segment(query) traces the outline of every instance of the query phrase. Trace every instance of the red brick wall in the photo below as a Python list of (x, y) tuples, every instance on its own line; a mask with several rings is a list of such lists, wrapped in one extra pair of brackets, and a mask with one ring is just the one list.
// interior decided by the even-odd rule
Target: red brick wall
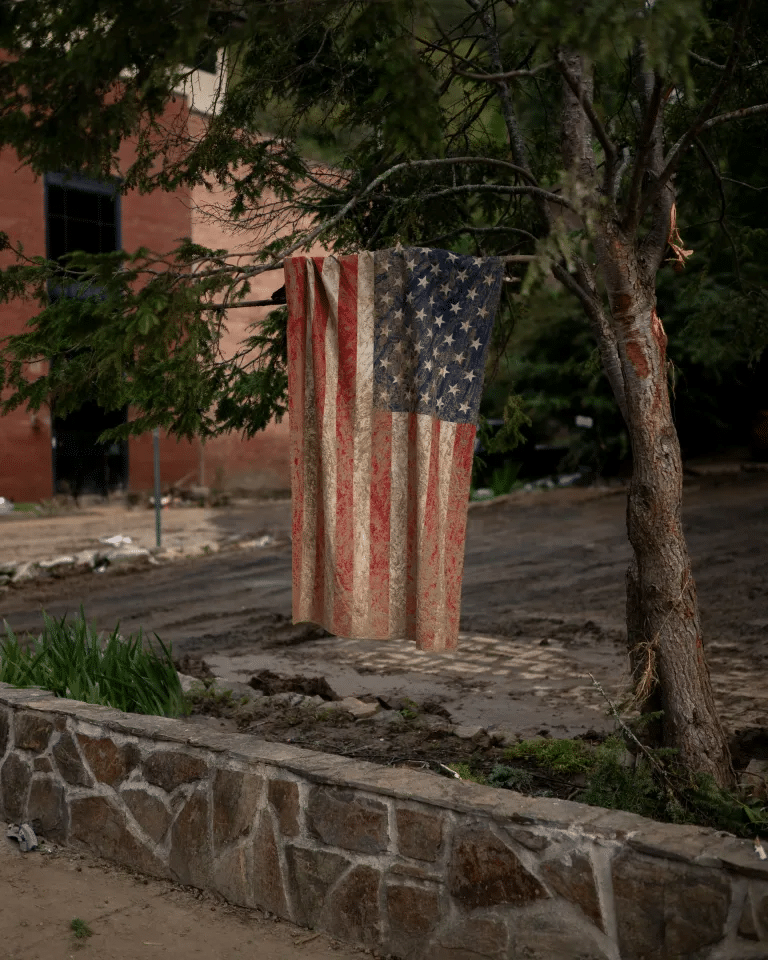
[[(0, 495), (18, 502), (48, 498), (52, 492), (51, 416), (45, 409), (35, 418), (22, 409), (0, 419)], [(121, 197), (121, 236), (123, 248), (130, 251), (142, 245), (161, 253), (173, 249), (181, 238), (191, 235), (191, 219), (187, 192), (180, 190), (173, 194), (157, 193), (142, 195), (135, 191)], [(14, 241), (21, 241), (28, 255), (45, 255), (44, 185), (42, 178), (36, 179), (28, 168), (20, 167), (14, 151), (4, 149), (0, 154), (0, 228)], [(198, 445), (162, 438), (161, 445), (161, 474), (171, 482), (198, 467)], [(153, 481), (153, 464), (151, 436), (129, 441), (129, 474), (131, 489), (151, 489)], [(0, 306), (0, 337), (22, 331), (26, 321), (35, 315), (37, 305), (22, 300)], [(166, 121), (170, 124), (184, 119), (185, 105), (181, 99), (167, 111)], [(120, 154), (120, 168), (125, 169), (131, 161), (133, 147), (125, 143)], [(13, 262), (14, 258), (6, 253), (1, 265)]]
[[(35, 416), (20, 409), (0, 419), (0, 495), (18, 502), (33, 501), (49, 497), (52, 492), (52, 461), (50, 417), (45, 409)], [(26, 255), (45, 255), (45, 232), (43, 187), (41, 179), (36, 181), (29, 169), (20, 167), (14, 151), (0, 149), (0, 230), (8, 234), (10, 240), (23, 243)], [(36, 304), (21, 300), (0, 305), (0, 338), (22, 332), (26, 323), (36, 313)], [(6, 251), (0, 254), (0, 264), (4, 267), (16, 259)]]

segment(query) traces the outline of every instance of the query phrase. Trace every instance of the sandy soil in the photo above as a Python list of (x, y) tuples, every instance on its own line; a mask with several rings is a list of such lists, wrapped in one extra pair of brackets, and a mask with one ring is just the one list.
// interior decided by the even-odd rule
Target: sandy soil
[[(242, 960), (359, 960), (364, 953), (285, 922), (269, 919), (260, 911), (232, 907), (219, 898), (167, 882), (151, 880), (93, 858), (66, 851), (21, 853), (12, 841), (4, 839), (4, 828), (0, 837), (0, 953), (5, 960), (149, 960)], [(73, 917), (85, 921), (93, 935), (77, 940), (70, 927)]]
[[(218, 544), (249, 543), (266, 532), (276, 539), (271, 546), (227, 549), (220, 553), (146, 567), (57, 577), (1, 589), (0, 614), (17, 632), (38, 629), (41, 607), (58, 616), (83, 604), (89, 617), (106, 629), (120, 621), (124, 632), (142, 627), (173, 643), (176, 655), (204, 658), (215, 675), (244, 682), (258, 670), (324, 676), (340, 696), (406, 696), (419, 703), (434, 701), (458, 723), (482, 725), (493, 733), (573, 735), (612, 728), (603, 697), (590, 678), (590, 673), (611, 697), (620, 697), (627, 676), (624, 643), (624, 574), (629, 557), (624, 518), (626, 500), (620, 491), (567, 489), (521, 494), (470, 509), (463, 590), (460, 650), (452, 654), (428, 655), (402, 642), (379, 643), (326, 637), (321, 631), (290, 625), (290, 505), (286, 502), (256, 503), (212, 510), (164, 510), (164, 521), (180, 540), (203, 536)], [(720, 710), (730, 730), (767, 725), (768, 705), (768, 475), (738, 474), (697, 479), (686, 488), (684, 518), (700, 598), (706, 646)], [(33, 543), (46, 542), (48, 557), (104, 534), (124, 533), (149, 546), (155, 533), (151, 511), (111, 511), (55, 518), (0, 518), (1, 555), (15, 558)], [(313, 745), (318, 739), (298, 731), (296, 739), (284, 730), (264, 733)]]

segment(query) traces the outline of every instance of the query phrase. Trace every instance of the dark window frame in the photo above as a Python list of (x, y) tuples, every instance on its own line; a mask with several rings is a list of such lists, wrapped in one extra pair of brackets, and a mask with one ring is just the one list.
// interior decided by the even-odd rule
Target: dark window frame
[[(122, 216), (119, 180), (101, 181), (75, 173), (49, 172), (44, 175), (44, 209), (46, 256), (50, 258), (51, 245), (50, 230), (49, 193), (48, 188), (52, 186), (97, 194), (108, 197), (114, 201), (114, 212), (115, 250), (122, 250), (122, 239), (121, 222)], [(62, 296), (77, 297), (80, 293), (78, 284), (72, 284), (67, 286), (51, 285), (49, 291), (52, 298)]]

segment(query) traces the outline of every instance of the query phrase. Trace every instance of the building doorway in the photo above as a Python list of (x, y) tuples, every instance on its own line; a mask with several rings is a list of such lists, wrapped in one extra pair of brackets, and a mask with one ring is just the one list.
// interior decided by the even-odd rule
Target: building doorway
[[(87, 401), (77, 410), (60, 418), (52, 409), (53, 488), (55, 493), (69, 493), (77, 497), (83, 494), (98, 494), (105, 496), (114, 491), (126, 489), (128, 484), (128, 441), (102, 444), (97, 441), (102, 431), (126, 423), (127, 410), (107, 411), (94, 401)], [(77, 175), (58, 173), (45, 176), (45, 204), (47, 257), (59, 261), (64, 255), (76, 251), (91, 253), (111, 252), (120, 248), (120, 198), (115, 184), (93, 180)], [(52, 284), (50, 291), (52, 301), (62, 297), (77, 299), (82, 295), (80, 285), (76, 283)], [(92, 287), (87, 296), (95, 295)]]
[(116, 427), (126, 422), (126, 409), (107, 412), (95, 402), (89, 401), (66, 417), (52, 417), (53, 445), (53, 476), (55, 493), (69, 493), (76, 498), (84, 494), (96, 494), (106, 497), (109, 493), (126, 489), (128, 482), (128, 444), (123, 441), (106, 444), (99, 443), (99, 436), (104, 430)]

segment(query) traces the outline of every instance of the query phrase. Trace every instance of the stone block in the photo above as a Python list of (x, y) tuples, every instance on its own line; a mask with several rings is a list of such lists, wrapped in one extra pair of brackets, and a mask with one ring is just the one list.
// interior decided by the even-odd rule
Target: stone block
[(132, 789), (126, 789), (121, 792), (121, 797), (139, 826), (155, 843), (160, 843), (166, 834), (171, 822), (171, 815), (164, 803), (158, 798), (140, 787)]
[(52, 753), (56, 766), (65, 782), (74, 786), (92, 786), (93, 780), (83, 761), (74, 738), (66, 731), (61, 734), (60, 738), (53, 748)]
[(214, 772), (213, 783), (213, 836), (215, 849), (234, 841), (249, 831), (254, 819), (263, 790), (263, 778), (254, 773), (219, 769)]
[(400, 956), (409, 956), (437, 926), (440, 916), (439, 896), (437, 890), (397, 883), (388, 883), (386, 887), (386, 907), (388, 919), (389, 939), (386, 945), (388, 951)]
[(107, 859), (119, 862), (139, 871), (158, 877), (169, 878), (169, 871), (165, 864), (127, 828), (122, 812), (105, 797), (98, 796), (75, 799), (70, 802), (70, 819), (69, 842), (82, 843), (91, 851)]
[(299, 821), (300, 810), (299, 799), (299, 788), (296, 782), (284, 780), (269, 780), (268, 785), (268, 799), (276, 813), (281, 834), (287, 837), (294, 837), (298, 835), (300, 830)]
[(753, 891), (752, 896), (754, 907), (754, 912), (761, 931), (761, 939), (768, 939), (768, 895), (759, 895), (757, 891)]
[(43, 776), (37, 776), (32, 779), (27, 807), (26, 818), (32, 823), (35, 830), (43, 836), (52, 840), (60, 840), (64, 838), (66, 823), (65, 795), (63, 786), (53, 777)]
[(327, 844), (348, 850), (373, 854), (386, 850), (388, 845), (388, 815), (386, 806), (379, 801), (360, 797), (350, 790), (316, 786), (311, 788), (308, 802), (307, 821), (309, 832)]
[(252, 882), (252, 874), (247, 850), (243, 844), (235, 847), (230, 847), (217, 858), (214, 864), (213, 879), (215, 890), (230, 902), (242, 906), (252, 907), (256, 905), (253, 897)]
[(0, 756), (4, 755), (8, 744), (9, 728), (9, 724), (8, 713), (6, 709), (0, 709)]
[(21, 822), (26, 812), (27, 795), (32, 774), (28, 765), (15, 754), (11, 753), (7, 757), (0, 770), (0, 796), (2, 800), (3, 814), (8, 821)]
[(759, 936), (755, 922), (753, 907), (750, 897), (747, 895), (742, 909), (738, 926), (738, 933), (741, 937), (752, 940), (758, 940)]
[(722, 871), (644, 856), (625, 850), (615, 858), (612, 865), (614, 896), (618, 927), (619, 947), (623, 960), (665, 960), (669, 957), (689, 957), (722, 939), (731, 897), (730, 883)]
[(47, 747), (54, 726), (50, 719), (40, 714), (32, 712), (18, 712), (15, 717), (14, 725), (15, 733), (15, 746), (20, 749), (33, 751), (37, 753), (43, 752)]
[[(594, 928), (583, 928), (569, 908), (554, 904), (519, 911), (514, 917), (510, 925), (510, 941), (507, 956), (529, 960), (604, 960), (612, 960), (617, 954), (608, 945), (607, 940), (603, 940)], [(684, 960), (683, 955), (668, 955), (667, 960)]]
[[(460, 917), (457, 921), (442, 930), (437, 938), (422, 954), (425, 960), (507, 960), (508, 933), (505, 924), (499, 920), (491, 918), (470, 918)], [(515, 958), (524, 955), (510, 954)]]
[(322, 925), (331, 935), (343, 940), (369, 947), (379, 944), (381, 939), (381, 920), (379, 904), (379, 888), (381, 877), (378, 871), (370, 867), (361, 865), (353, 867), (337, 884), (328, 899), (324, 913)]
[(131, 744), (119, 747), (108, 737), (94, 738), (79, 734), (77, 738), (82, 752), (87, 761), (94, 776), (100, 782), (115, 786), (123, 781), (138, 764), (139, 760), (139, 752), (137, 747)]
[(171, 792), (180, 785), (203, 779), (208, 773), (208, 765), (202, 758), (184, 753), (165, 750), (161, 750), (154, 753), (144, 761), (143, 768), (144, 776), (149, 783), (159, 786), (167, 792)]
[(252, 882), (253, 902), (285, 919), (289, 917), (288, 901), (285, 890), (277, 843), (271, 818), (265, 810), (254, 833), (252, 850), (253, 862), (253, 878)]
[(507, 834), (518, 843), (526, 848), (535, 852), (541, 852), (549, 847), (550, 842), (546, 837), (523, 828), (508, 826), (504, 829), (506, 829)]
[(171, 828), (169, 859), (169, 866), (175, 878), (180, 883), (204, 888), (210, 885), (212, 877), (212, 855), (210, 833), (210, 806), (206, 790), (197, 786), (189, 796), (178, 814)]
[(515, 853), (485, 825), (474, 827), (466, 827), (455, 832), (448, 873), (448, 888), (453, 897), (465, 908), (472, 909), (506, 903), (520, 905), (549, 897), (543, 886), (523, 865)]
[(396, 822), (399, 853), (406, 857), (431, 862), (437, 861), (441, 852), (444, 829), (444, 816), (427, 809), (420, 810), (407, 807), (398, 807), (396, 811)]
[(351, 863), (348, 859), (340, 855), (329, 851), (304, 848), (287, 844), (285, 850), (289, 876), (289, 881), (295, 915), (295, 922), (311, 928), (316, 926), (330, 891), (334, 884)]
[(347, 697), (337, 701), (325, 702), (322, 705), (324, 710), (329, 711), (342, 712), (351, 716), (355, 719), (367, 719), (373, 716), (379, 712), (379, 707), (377, 703), (367, 703), (356, 698), (352, 697)]
[(49, 757), (45, 756), (38, 756), (33, 759), (32, 767), (34, 772), (47, 773), (53, 772), (53, 766)]
[(573, 852), (568, 863), (557, 861), (546, 861), (541, 866), (541, 871), (544, 878), (555, 892), (579, 908), (594, 923), (603, 931), (604, 926), (597, 888), (591, 862), (588, 856)]

